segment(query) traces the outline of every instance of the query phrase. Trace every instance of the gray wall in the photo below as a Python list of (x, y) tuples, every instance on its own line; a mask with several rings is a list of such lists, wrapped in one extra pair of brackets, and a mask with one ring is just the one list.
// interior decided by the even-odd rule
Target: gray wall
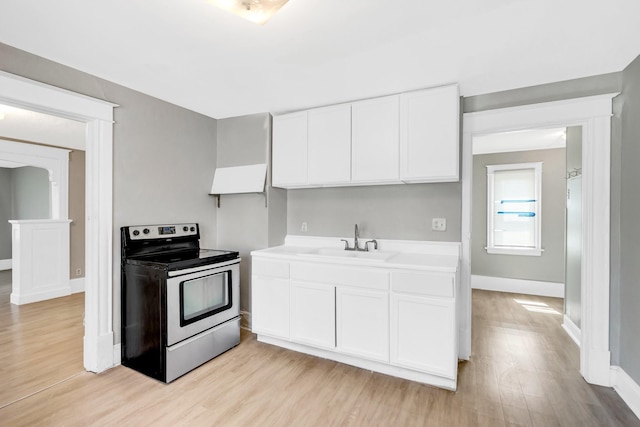
[[(581, 291), (582, 231), (582, 211), (581, 207), (582, 193), (582, 173), (578, 176), (567, 179), (567, 199), (566, 222), (566, 255), (565, 278), (565, 291), (564, 312), (577, 327), (581, 327)], [(571, 173), (582, 168), (582, 127), (576, 126), (567, 128), (566, 149), (566, 170), (567, 174)]]
[[(85, 151), (74, 150), (69, 153), (69, 202), (68, 213), (69, 217), (72, 221), (70, 224), (70, 275), (71, 279), (85, 276)], [(76, 269), (80, 269), (80, 275), (76, 274)]]
[[(556, 149), (486, 154), (473, 156), (473, 206), (471, 256), (472, 261), (471, 272), (475, 275), (564, 283), (565, 170), (565, 148)], [(544, 250), (541, 256), (527, 256), (488, 254), (485, 249), (487, 242), (487, 180), (486, 165), (543, 162), (542, 173), (542, 246)]]
[[(621, 297), (623, 286), (635, 286), (630, 284), (623, 285), (621, 260), (622, 256), (622, 236), (627, 232), (626, 228), (633, 227), (629, 223), (632, 219), (627, 218), (624, 225), (621, 211), (622, 189), (622, 156), (629, 156), (639, 137), (638, 105), (640, 98), (638, 91), (638, 57), (624, 71), (530, 87), (464, 98), (463, 109), (464, 113), (521, 105), (601, 94), (623, 92), (614, 99), (611, 135), (611, 234), (610, 278), (611, 282), (609, 329), (610, 333), (611, 361), (613, 365), (620, 365), (633, 377), (636, 382), (640, 382), (640, 352), (631, 349), (622, 362), (621, 341), (636, 341), (635, 335), (629, 333), (630, 325), (638, 325), (638, 312), (623, 311)], [(625, 300), (628, 304), (640, 306), (640, 299), (633, 298)], [(634, 165), (629, 170), (625, 170), (625, 179), (638, 167)], [(637, 247), (625, 256), (637, 256)], [(634, 163), (636, 159), (626, 158), (626, 162)], [(622, 321), (626, 325), (623, 332)], [(623, 137), (625, 149), (623, 154)], [(625, 186), (634, 185), (628, 182)]]
[(0, 168), (0, 260), (12, 259), (12, 227), (8, 220), (12, 219), (12, 178), (11, 169), (7, 168)]
[[(284, 239), (286, 207), (286, 192), (277, 189), (268, 191), (268, 206), (265, 206), (265, 197), (259, 194), (221, 195), (221, 205), (217, 213), (217, 247), (239, 251), (242, 258), (240, 267), (241, 285), (240, 305), (243, 311), (251, 311), (251, 258), (249, 254), (252, 250), (262, 249), (271, 246), (282, 244)], [(270, 154), (271, 128), (271, 116), (267, 113), (218, 120), (217, 149), (217, 167), (241, 166), (262, 163), (268, 163)]]
[(4, 71), (118, 104), (114, 117), (114, 177), (113, 184), (114, 240), (113, 267), (114, 289), (114, 321), (115, 343), (120, 342), (120, 245), (119, 228), (125, 225), (172, 222), (200, 222), (203, 247), (214, 247), (216, 243), (216, 213), (214, 199), (208, 195), (216, 162), (216, 120), (90, 75), (0, 43), (0, 68)]
[(12, 169), (12, 173), (13, 177), (12, 182), (13, 201), (12, 212), (13, 219), (25, 220), (36, 219), (51, 219), (50, 202), (50, 190), (49, 175), (47, 170), (40, 168), (26, 166)]
[[(69, 191), (68, 195), (69, 203), (69, 217), (72, 221), (70, 225), (70, 278), (84, 277), (85, 273), (85, 157), (85, 151), (72, 150), (69, 154)], [(20, 217), (15, 212), (14, 201), (11, 196), (11, 187), (7, 187), (13, 180), (14, 169), (0, 169), (0, 259), (12, 259), (11, 248), (12, 244), (11, 225), (7, 221), (11, 219), (17, 219)], [(27, 194), (33, 199), (20, 202), (22, 203), (44, 203), (45, 199), (43, 195)], [(47, 176), (47, 197), (49, 198), (49, 185)], [(8, 192), (8, 196), (3, 195), (6, 187)], [(80, 269), (80, 275), (76, 274), (76, 269)], [(7, 257), (3, 258), (2, 253)]]
[(481, 95), (464, 98), (463, 109), (464, 113), (503, 108), (582, 97), (602, 94), (619, 92), (622, 84), (622, 72), (611, 73), (546, 84)]
[[(358, 224), (361, 237), (368, 238), (446, 241), (461, 241), (461, 183), (438, 183), (436, 184), (418, 184), (308, 189), (288, 190), (287, 229), (288, 234), (334, 237), (352, 237), (354, 232), (354, 224)], [(447, 230), (443, 232), (431, 231), (431, 218), (447, 218)], [(309, 230), (305, 233), (301, 231), (301, 222), (306, 222)]]
[[(619, 209), (620, 227), (620, 252), (619, 313), (613, 312), (620, 324), (618, 341), (619, 347), (619, 364), (636, 383), (640, 383), (640, 341), (638, 337), (638, 325), (640, 325), (640, 268), (639, 258), (640, 224), (638, 217), (640, 210), (640, 193), (637, 188), (640, 181), (640, 113), (640, 56), (625, 69), (623, 74), (621, 126), (621, 156), (616, 160), (620, 159), (620, 205)], [(618, 164), (614, 164), (612, 169), (617, 169)]]
[[(363, 236), (377, 238), (420, 240), (461, 241), (461, 185), (457, 183), (425, 184), (292, 190), (287, 191), (287, 234), (303, 234), (335, 237), (352, 235), (354, 223), (360, 224)], [(464, 113), (593, 95), (620, 91), (622, 79), (622, 72), (608, 74), (476, 96), (463, 98), (462, 109)], [(431, 230), (431, 220), (434, 216), (447, 218), (447, 232), (435, 232)], [(307, 222), (309, 230), (305, 233), (301, 231), (301, 222)], [(555, 272), (553, 277), (559, 277)]]

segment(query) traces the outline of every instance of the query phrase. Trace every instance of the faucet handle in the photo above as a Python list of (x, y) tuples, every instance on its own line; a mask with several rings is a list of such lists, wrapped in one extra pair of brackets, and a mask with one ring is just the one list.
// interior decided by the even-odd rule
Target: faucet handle
[(344, 242), (345, 246), (344, 249), (347, 250), (349, 249), (349, 244), (348, 240), (344, 239), (339, 239)]
[(367, 241), (365, 243), (365, 250), (368, 251), (369, 251), (369, 243), (373, 243), (374, 245), (374, 250), (376, 250), (378, 249), (378, 245), (376, 240), (374, 238), (373, 240)]

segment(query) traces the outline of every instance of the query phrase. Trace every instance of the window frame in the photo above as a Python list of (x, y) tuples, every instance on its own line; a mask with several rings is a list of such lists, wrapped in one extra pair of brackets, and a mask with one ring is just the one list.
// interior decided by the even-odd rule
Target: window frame
[[(543, 251), (541, 243), (542, 229), (542, 168), (543, 162), (530, 162), (528, 163), (517, 163), (494, 165), (487, 165), (487, 245), (485, 248), (488, 254), (516, 255), (527, 256), (541, 256)], [(522, 170), (525, 169), (534, 169), (534, 175), (535, 216), (534, 217), (534, 247), (512, 246), (496, 246), (494, 242), (494, 193), (494, 173), (498, 171)]]

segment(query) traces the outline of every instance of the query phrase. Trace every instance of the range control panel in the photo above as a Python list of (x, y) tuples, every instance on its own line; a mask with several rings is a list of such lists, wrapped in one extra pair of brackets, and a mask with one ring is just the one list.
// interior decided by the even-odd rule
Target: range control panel
[(152, 225), (132, 226), (128, 227), (128, 232), (130, 240), (135, 240), (156, 239), (176, 237), (197, 236), (199, 232), (198, 225), (197, 223), (187, 223), (183, 224), (168, 224)]

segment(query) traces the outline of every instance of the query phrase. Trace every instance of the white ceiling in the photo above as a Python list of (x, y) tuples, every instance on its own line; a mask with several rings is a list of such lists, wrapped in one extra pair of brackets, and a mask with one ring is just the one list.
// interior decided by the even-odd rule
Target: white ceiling
[(0, 17), (0, 41), (215, 118), (222, 118), (260, 112), (276, 113), (457, 82), (461, 84), (461, 94), (467, 96), (623, 70), (640, 52), (640, 0), (442, 0), (291, 0), (262, 27), (216, 8), (205, 0), (120, 0), (98, 1), (76, 0), (22, 0), (2, 2)]
[(47, 145), (69, 148), (79, 150), (85, 150), (86, 127), (85, 123), (80, 122), (0, 104), (0, 134), (3, 138), (35, 142)]
[(542, 128), (540, 129), (499, 133), (477, 136), (474, 137), (472, 143), (472, 155), (495, 153), (549, 149), (566, 147), (566, 128)]

